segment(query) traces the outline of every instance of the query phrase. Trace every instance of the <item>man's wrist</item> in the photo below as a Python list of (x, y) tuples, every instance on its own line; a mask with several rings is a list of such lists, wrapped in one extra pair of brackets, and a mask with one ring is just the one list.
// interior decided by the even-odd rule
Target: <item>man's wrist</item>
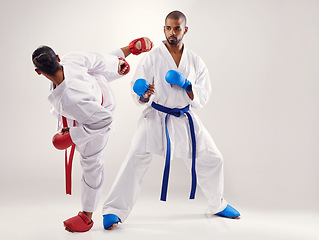
[(144, 98), (142, 95), (140, 96), (142, 100), (149, 100), (149, 96), (148, 98)]
[(139, 102), (144, 103), (145, 103), (149, 102), (149, 98), (148, 98), (144, 100), (141, 98), (140, 97)]
[(191, 82), (188, 81), (188, 85), (185, 87), (185, 91), (190, 92), (192, 92), (192, 86)]
[(129, 46), (125, 46), (127, 47), (122, 47), (121, 49), (125, 57), (125, 58), (131, 54), (130, 49), (129, 51)]

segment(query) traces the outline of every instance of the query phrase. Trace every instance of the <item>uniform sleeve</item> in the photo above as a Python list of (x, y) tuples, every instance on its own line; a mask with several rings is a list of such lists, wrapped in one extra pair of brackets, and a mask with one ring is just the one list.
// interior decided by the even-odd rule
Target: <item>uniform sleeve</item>
[(97, 102), (93, 95), (88, 94), (85, 88), (79, 89), (77, 86), (77, 89), (69, 88), (70, 92), (66, 95), (64, 100), (67, 104), (63, 107), (67, 113), (74, 118), (79, 123), (76, 127), (71, 126), (69, 131), (72, 140), (76, 145), (80, 145), (84, 144), (88, 142), (97, 135), (102, 133), (106, 131), (110, 126), (112, 124), (113, 118), (111, 111), (101, 106), (101, 103)]
[(119, 47), (118, 49), (116, 49), (109, 53), (109, 55), (112, 55), (124, 58), (125, 60), (125, 56), (123, 52)]
[[(148, 103), (143, 102), (140, 101), (140, 97), (133, 91), (133, 86), (136, 80), (141, 78), (146, 80), (149, 84), (153, 84), (154, 82), (154, 76), (153, 67), (151, 59), (150, 54), (145, 54), (141, 61), (137, 67), (136, 71), (133, 78), (131, 82), (131, 92), (134, 102), (138, 105), (144, 105)], [(152, 102), (153, 94), (152, 96), (151, 94), (150, 99), (148, 102), (149, 103)]]
[[(119, 61), (118, 56), (113, 55), (109, 54), (102, 54), (93, 52), (87, 53), (81, 53), (76, 52), (68, 54), (67, 55), (63, 57), (63, 61), (71, 62), (71, 63), (82, 67), (87, 69), (88, 73), (92, 75), (97, 74), (103, 75), (108, 81), (111, 81), (116, 79), (122, 77), (122, 76), (118, 74), (118, 67)], [(117, 51), (116, 52), (116, 53), (120, 53), (121, 50)]]
[(115, 71), (111, 72), (108, 73), (108, 76), (105, 76), (109, 82), (110, 82), (119, 78), (123, 77), (123, 75), (118, 74), (118, 66), (119, 62), (118, 57), (121, 57), (125, 59), (125, 56), (122, 50), (120, 48), (115, 50), (114, 50), (108, 54), (103, 55), (106, 60), (110, 59), (111, 60), (115, 56), (117, 60), (116, 61)]
[(207, 68), (204, 62), (199, 57), (197, 65), (196, 79), (193, 81), (192, 87), (194, 95), (194, 98), (192, 102), (191, 100), (191, 106), (195, 108), (202, 108), (208, 101), (210, 97), (211, 93), (211, 85), (209, 73)]

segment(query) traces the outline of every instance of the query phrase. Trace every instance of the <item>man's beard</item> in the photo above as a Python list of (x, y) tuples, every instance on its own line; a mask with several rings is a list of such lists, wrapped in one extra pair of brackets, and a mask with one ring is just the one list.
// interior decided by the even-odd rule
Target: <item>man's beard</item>
[(180, 39), (175, 38), (177, 37), (172, 37), (175, 39), (171, 40), (168, 40), (170, 39), (166, 38), (168, 43), (173, 46), (175, 46), (179, 44), (182, 38)]

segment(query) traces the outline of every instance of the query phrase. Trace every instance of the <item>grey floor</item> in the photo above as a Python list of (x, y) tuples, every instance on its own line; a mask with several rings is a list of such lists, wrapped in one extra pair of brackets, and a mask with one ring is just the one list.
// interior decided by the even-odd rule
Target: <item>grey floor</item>
[(76, 214), (77, 204), (72, 204), (72, 200), (62, 201), (51, 200), (39, 201), (27, 201), (23, 204), (13, 203), (5, 203), (0, 209), (2, 217), (0, 221), (1, 227), (0, 239), (6, 240), (13, 239), (28, 239), (33, 240), (40, 239), (49, 240), (53, 239), (70, 240), (74, 239), (79, 240), (126, 239), (148, 239), (214, 239), (218, 240), (231, 239), (260, 240), (269, 239), (274, 240), (289, 239), (308, 240), (319, 239), (319, 213), (300, 211), (278, 211), (249, 209), (238, 206), (243, 218), (239, 220), (232, 220), (210, 215), (205, 207), (204, 202), (200, 200), (174, 199), (164, 203), (153, 198), (141, 197), (126, 222), (119, 225), (116, 229), (109, 231), (103, 229), (102, 222), (101, 209), (97, 210), (93, 217), (95, 224), (89, 232), (83, 233), (70, 233), (65, 231), (62, 225), (62, 221)]

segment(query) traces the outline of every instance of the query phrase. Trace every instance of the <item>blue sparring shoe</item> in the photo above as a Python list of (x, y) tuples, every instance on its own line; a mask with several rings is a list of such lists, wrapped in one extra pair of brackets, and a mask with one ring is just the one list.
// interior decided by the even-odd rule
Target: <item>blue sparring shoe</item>
[(120, 218), (117, 216), (113, 214), (105, 214), (107, 215), (103, 215), (103, 225), (105, 229), (109, 228), (110, 227), (115, 223), (121, 222)]
[(239, 218), (240, 214), (238, 211), (231, 206), (229, 205), (227, 205), (225, 209), (222, 211), (215, 214), (216, 215), (223, 217), (230, 218)]

